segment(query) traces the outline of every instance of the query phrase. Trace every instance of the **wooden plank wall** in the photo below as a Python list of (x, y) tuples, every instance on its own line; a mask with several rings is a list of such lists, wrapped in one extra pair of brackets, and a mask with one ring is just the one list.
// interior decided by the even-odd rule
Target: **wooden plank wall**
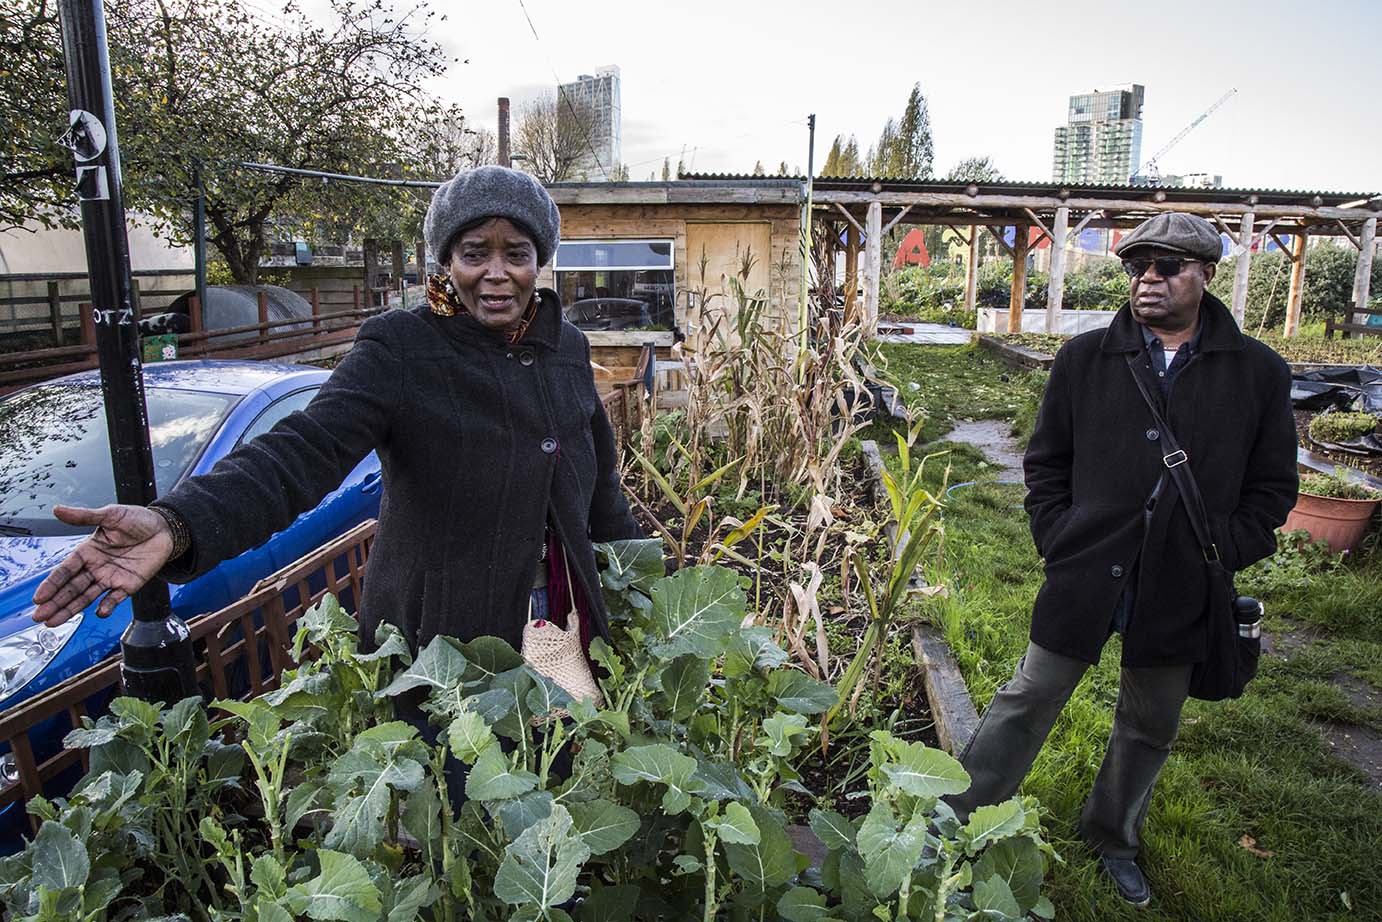
[[(289, 270), (288, 283), (284, 286), (310, 300), (310, 291), (315, 286), (318, 290), (321, 313), (343, 310), (366, 306), (364, 291), (364, 270), (360, 267), (303, 267)], [(354, 303), (353, 290), (356, 286), (361, 289), (361, 302), (358, 306)]]

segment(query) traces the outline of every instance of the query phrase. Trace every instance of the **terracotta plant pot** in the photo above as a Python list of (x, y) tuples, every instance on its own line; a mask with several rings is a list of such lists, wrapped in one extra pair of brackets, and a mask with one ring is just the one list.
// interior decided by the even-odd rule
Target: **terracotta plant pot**
[(1301, 529), (1308, 531), (1313, 542), (1325, 542), (1333, 552), (1355, 551), (1380, 500), (1374, 499), (1358, 500), (1327, 497), (1301, 492), (1282, 529), (1286, 531)]

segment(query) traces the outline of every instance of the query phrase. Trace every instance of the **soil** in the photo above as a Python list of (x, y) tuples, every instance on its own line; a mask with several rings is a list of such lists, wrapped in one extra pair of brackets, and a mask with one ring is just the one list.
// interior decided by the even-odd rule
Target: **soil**
[[(863, 790), (867, 784), (868, 749), (867, 734), (873, 727), (855, 726), (860, 738), (845, 746), (833, 745), (824, 757), (817, 748), (797, 767), (802, 774), (801, 783), (816, 797), (789, 793), (787, 807), (789, 814), (804, 818), (813, 806), (832, 809), (851, 819), (866, 814), (871, 806), (867, 798), (850, 798), (849, 793)], [(940, 748), (929, 710), (922, 672), (913, 668), (910, 679), (902, 686), (909, 690), (900, 697), (891, 697), (878, 702), (878, 711), (885, 719), (896, 710), (901, 713), (890, 731), (895, 737), (911, 742), (921, 742), (932, 748)], [(831, 792), (835, 792), (827, 804), (820, 801)]]
[(1365, 455), (1327, 450), (1310, 440), (1308, 433), (1308, 425), (1315, 414), (1307, 410), (1295, 410), (1294, 414), (1299, 444), (1304, 447), (1339, 464), (1369, 473), (1374, 476), (1382, 477), (1382, 455)]

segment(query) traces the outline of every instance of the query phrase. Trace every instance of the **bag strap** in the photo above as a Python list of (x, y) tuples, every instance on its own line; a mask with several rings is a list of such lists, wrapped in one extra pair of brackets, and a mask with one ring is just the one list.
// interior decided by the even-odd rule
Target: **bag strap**
[(1155, 424), (1159, 430), (1161, 443), (1168, 452), (1161, 459), (1186, 504), (1187, 512), (1206, 561), (1211, 564), (1220, 562), (1219, 550), (1213, 541), (1203, 497), (1188, 463), (1188, 455), (1180, 446), (1161, 411), (1160, 402), (1153, 394), (1147, 382), (1137, 369), (1138, 357), (1129, 352), (1125, 358), (1138, 389), (1151, 412)]

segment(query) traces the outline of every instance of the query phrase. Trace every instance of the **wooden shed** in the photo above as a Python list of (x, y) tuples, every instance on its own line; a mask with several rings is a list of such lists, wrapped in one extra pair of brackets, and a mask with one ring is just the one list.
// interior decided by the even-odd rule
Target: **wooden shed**
[(593, 360), (611, 372), (596, 379), (602, 388), (631, 376), (642, 346), (651, 341), (663, 357), (676, 339), (694, 331), (702, 297), (709, 309), (734, 310), (724, 279), (736, 275), (747, 279), (745, 290), (768, 294), (767, 317), (786, 331), (794, 329), (801, 282), (800, 239), (804, 190), (800, 179), (760, 179), (614, 183), (560, 183), (547, 186), (561, 213), (561, 245), (553, 262), (541, 272), (539, 284), (559, 291), (569, 320), (584, 328), (591, 342)]

